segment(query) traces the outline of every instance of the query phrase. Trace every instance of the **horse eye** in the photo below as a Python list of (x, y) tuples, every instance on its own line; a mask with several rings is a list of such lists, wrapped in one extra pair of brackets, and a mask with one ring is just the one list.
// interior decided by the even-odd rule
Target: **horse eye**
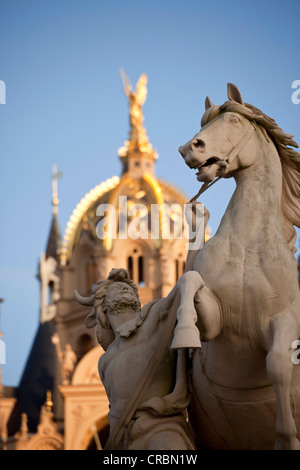
[(236, 116), (232, 116), (230, 120), (230, 122), (237, 123), (239, 122), (239, 120)]

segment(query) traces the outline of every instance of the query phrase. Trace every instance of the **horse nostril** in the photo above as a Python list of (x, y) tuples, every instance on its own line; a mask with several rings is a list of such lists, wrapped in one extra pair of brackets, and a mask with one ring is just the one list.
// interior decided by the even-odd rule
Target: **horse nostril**
[(192, 147), (202, 150), (205, 148), (205, 142), (201, 139), (194, 139), (192, 142)]
[(183, 146), (180, 146), (178, 149), (179, 153), (183, 156), (181, 157), (184, 157), (184, 153)]

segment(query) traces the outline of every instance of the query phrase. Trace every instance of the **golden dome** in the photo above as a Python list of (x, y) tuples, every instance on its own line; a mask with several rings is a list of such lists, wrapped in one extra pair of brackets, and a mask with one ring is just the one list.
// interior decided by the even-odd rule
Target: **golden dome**
[[(142, 74), (134, 91), (123, 70), (122, 75), (124, 86), (124, 91), (129, 103), (130, 130), (129, 138), (119, 152), (122, 168), (122, 174), (120, 178), (115, 176), (98, 185), (83, 197), (74, 210), (67, 224), (60, 254), (61, 264), (65, 265), (69, 260), (83, 230), (88, 231), (94, 240), (98, 240), (107, 253), (111, 250), (115, 239), (119, 236), (123, 229), (120, 225), (120, 211), (126, 209), (127, 222), (133, 217), (133, 211), (138, 212), (138, 207), (144, 214), (143, 221), (147, 226), (145, 235), (152, 240), (155, 247), (159, 249), (162, 244), (162, 240), (177, 238), (176, 231), (180, 230), (183, 234), (184, 214), (184, 205), (188, 200), (187, 196), (171, 184), (156, 178), (154, 165), (158, 156), (150, 143), (143, 123), (144, 119), (142, 107), (146, 99), (147, 91), (147, 74)], [(103, 229), (103, 233), (107, 233), (102, 239), (97, 232), (97, 224), (103, 221), (106, 205), (114, 208), (115, 225), (109, 233)], [(153, 238), (154, 226), (153, 218), (154, 208), (157, 212), (156, 217), (155, 235)], [(120, 199), (125, 206), (120, 209)], [(100, 212), (98, 208), (103, 205)], [(206, 233), (206, 239), (210, 236)]]
[[(176, 211), (180, 211), (188, 199), (182, 192), (172, 185), (164, 181), (156, 179), (151, 173), (143, 173), (141, 177), (133, 177), (128, 173), (124, 173), (121, 178), (115, 176), (98, 185), (83, 197), (79, 203), (75, 208), (67, 224), (60, 254), (61, 265), (65, 265), (70, 260), (72, 252), (78, 241), (82, 230), (88, 231), (94, 239), (99, 239), (99, 243), (103, 246), (106, 251), (110, 251), (113, 243), (113, 238), (107, 238), (102, 240), (97, 237), (96, 228), (101, 218), (101, 214), (97, 216), (97, 209), (101, 204), (105, 210), (107, 203), (115, 209), (117, 223), (116, 234), (117, 239), (120, 231), (119, 223), (120, 207), (120, 197), (126, 198), (126, 213), (128, 216), (128, 222), (133, 217), (132, 206), (138, 209), (147, 211), (146, 217), (148, 217), (150, 231), (151, 208), (153, 205), (158, 209), (159, 219), (159, 231), (157, 239), (153, 240), (154, 244), (159, 248), (162, 239), (166, 239), (170, 232), (172, 238), (173, 229), (168, 226), (168, 223), (174, 223), (176, 216)], [(171, 208), (171, 216), (169, 221), (167, 209)]]

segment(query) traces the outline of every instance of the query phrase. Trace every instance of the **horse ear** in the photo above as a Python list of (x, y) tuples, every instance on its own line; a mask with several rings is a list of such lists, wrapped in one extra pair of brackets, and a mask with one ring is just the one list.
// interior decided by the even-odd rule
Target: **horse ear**
[(239, 90), (234, 84), (230, 83), (228, 83), (227, 86), (227, 92), (229, 100), (234, 101), (240, 104), (244, 105), (244, 103), (241, 94)]
[(205, 110), (206, 110), (211, 107), (214, 107), (214, 104), (213, 103), (208, 96), (207, 96), (205, 100)]

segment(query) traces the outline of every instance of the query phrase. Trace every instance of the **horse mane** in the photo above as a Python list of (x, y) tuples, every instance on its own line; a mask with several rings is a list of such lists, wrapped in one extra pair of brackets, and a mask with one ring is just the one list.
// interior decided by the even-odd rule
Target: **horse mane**
[(220, 114), (226, 112), (236, 112), (257, 123), (266, 131), (274, 143), (279, 155), (282, 168), (282, 183), (281, 206), (283, 221), (283, 232), (286, 240), (293, 252), (295, 252), (296, 232), (294, 226), (300, 228), (300, 154), (290, 147), (299, 147), (297, 143), (293, 140), (293, 135), (287, 134), (276, 124), (275, 120), (271, 118), (257, 108), (247, 103), (242, 104), (231, 99), (220, 106), (209, 106), (203, 116), (201, 122), (202, 127)]

